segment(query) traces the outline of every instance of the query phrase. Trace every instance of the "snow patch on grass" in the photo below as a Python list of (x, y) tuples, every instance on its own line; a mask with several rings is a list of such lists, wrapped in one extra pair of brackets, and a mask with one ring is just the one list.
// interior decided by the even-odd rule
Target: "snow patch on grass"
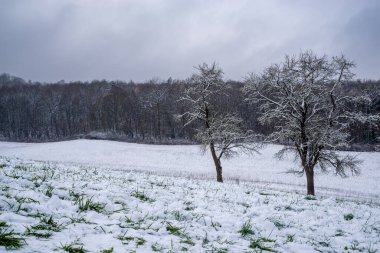
[[(12, 231), (12, 237), (20, 239), (21, 246), (15, 252), (195, 252), (375, 252), (380, 250), (380, 206), (375, 203), (363, 203), (342, 198), (328, 197), (305, 198), (303, 194), (281, 192), (243, 182), (237, 184), (233, 182), (221, 184), (212, 181), (154, 175), (145, 173), (138, 173), (83, 166), (78, 166), (4, 158), (0, 158), (0, 207), (0, 224), (6, 224), (7, 231)], [(0, 251), (7, 249), (0, 239)]]
[[(69, 141), (46, 143), (22, 143), (0, 142), (0, 155), (31, 160), (45, 161), (62, 163), (75, 166), (79, 164), (87, 166), (97, 167), (107, 170), (118, 170), (120, 174), (131, 172), (142, 172), (168, 176), (186, 177), (198, 179), (215, 179), (215, 169), (210, 153), (202, 154), (198, 145), (151, 145), (99, 140), (75, 140)], [(306, 193), (306, 176), (301, 177), (289, 172), (299, 170), (300, 164), (290, 155), (281, 160), (274, 158), (274, 154), (283, 147), (279, 145), (267, 145), (261, 152), (250, 157), (246, 154), (227, 160), (222, 161), (224, 181), (245, 182), (250, 182), (264, 189), (280, 190), (285, 192), (294, 191), (301, 193)], [(320, 196), (348, 197), (365, 201), (376, 201), (380, 203), (380, 152), (342, 152), (343, 155), (347, 153), (355, 156), (364, 162), (360, 166), (361, 172), (360, 176), (353, 176), (345, 178), (329, 174), (324, 174), (317, 170), (315, 178), (316, 194)]]

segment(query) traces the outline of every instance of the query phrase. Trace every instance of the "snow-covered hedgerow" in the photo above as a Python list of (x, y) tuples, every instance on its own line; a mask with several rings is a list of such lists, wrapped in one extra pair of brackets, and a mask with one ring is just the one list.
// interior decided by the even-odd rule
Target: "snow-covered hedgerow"
[(135, 173), (101, 168), (83, 167), (1, 158), (0, 165), (0, 251), (11, 250), (18, 252), (187, 252), (371, 252), (380, 251), (380, 208), (378, 204), (364, 203), (329, 197), (308, 198), (301, 194), (287, 193), (255, 187), (252, 183), (226, 183), (222, 184), (211, 181), (159, 176), (146, 173)]

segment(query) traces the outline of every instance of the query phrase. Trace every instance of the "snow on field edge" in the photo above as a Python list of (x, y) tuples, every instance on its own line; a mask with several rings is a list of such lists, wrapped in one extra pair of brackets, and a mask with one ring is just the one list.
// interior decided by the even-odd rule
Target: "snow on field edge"
[[(70, 249), (85, 250), (89, 252), (160, 252), (358, 252), (375, 252), (380, 249), (380, 209), (378, 204), (344, 200), (333, 197), (306, 198), (303, 194), (288, 193), (258, 188), (250, 183), (217, 183), (212, 181), (160, 176), (144, 173), (124, 172), (79, 166), (1, 158), (0, 163), (0, 220), (10, 227), (0, 227), (0, 239), (2, 229), (13, 230), (16, 238), (24, 238), (26, 243), (15, 252), (64, 252)], [(0, 245), (0, 252), (5, 248)]]

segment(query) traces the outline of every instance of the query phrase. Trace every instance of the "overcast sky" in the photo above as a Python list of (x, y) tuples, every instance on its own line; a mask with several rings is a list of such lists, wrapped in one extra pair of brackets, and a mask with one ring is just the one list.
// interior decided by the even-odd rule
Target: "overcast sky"
[(241, 80), (249, 72), (259, 72), (272, 63), (281, 62), (285, 54), (297, 54), (302, 50), (313, 49), (317, 54), (337, 55), (344, 54), (358, 65), (355, 70), (358, 78), (380, 79), (380, 0), (321, 0), (317, 1), (305, 0), (263, 0), (259, 1), (247, 0), (166, 0), (136, 1), (97, 0), (0, 0), (0, 71), (34, 81), (85, 80), (97, 79), (146, 81), (152, 78), (188, 78), (194, 71), (194, 66), (204, 62), (218, 62), (223, 69), (227, 79)]

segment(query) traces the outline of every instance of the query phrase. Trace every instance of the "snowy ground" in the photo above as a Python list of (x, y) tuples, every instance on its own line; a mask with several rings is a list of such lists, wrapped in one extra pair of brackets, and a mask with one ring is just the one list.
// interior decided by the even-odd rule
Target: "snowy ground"
[[(222, 184), (210, 180), (190, 179), (182, 177), (159, 176), (148, 173), (122, 172), (113, 168), (108, 169), (89, 166), (30, 161), (2, 157), (0, 163), (0, 243), (4, 242), (4, 234), (13, 230), (8, 237), (12, 243), (21, 246), (16, 252), (184, 252), (368, 252), (380, 252), (380, 205), (375, 203), (366, 203), (334, 197), (319, 197), (310, 200), (302, 194), (272, 190), (258, 186), (250, 182), (237, 183), (233, 181)], [(162, 149), (161, 160), (157, 157), (151, 168), (167, 169), (164, 165), (175, 167), (173, 149), (169, 147), (150, 147), (158, 155)], [(195, 159), (196, 150), (192, 147), (184, 147), (184, 154), (179, 156), (190, 163), (193, 157), (195, 164), (202, 164), (203, 158)], [(132, 153), (131, 144), (115, 143), (116, 148), (120, 144), (119, 153), (123, 150), (131, 155), (130, 160), (137, 160), (138, 152)], [(52, 159), (70, 161), (70, 157), (58, 156), (59, 144), (50, 144), (53, 150), (49, 151)], [(13, 148), (24, 152), (17, 153), (24, 156), (33, 155), (31, 145), (27, 144), (24, 149)], [(83, 151), (71, 158), (75, 161), (90, 162), (89, 158), (80, 158)], [(35, 152), (36, 159), (48, 158), (49, 154)], [(102, 149), (93, 164), (107, 156)], [(73, 142), (79, 145), (99, 142)], [(42, 151), (44, 144), (34, 146)], [(87, 152), (97, 149), (90, 145)], [(184, 166), (194, 167), (194, 165), (183, 162)], [(250, 175), (248, 168), (242, 171)], [(184, 155), (192, 152), (194, 157)], [(142, 161), (136, 165), (141, 169)], [(0, 245), (0, 252), (4, 251), (4, 247)], [(251, 170), (259, 166), (255, 163)], [(370, 185), (374, 183), (367, 177)]]
[[(158, 175), (183, 176), (193, 178), (214, 179), (215, 173), (210, 154), (202, 155), (199, 146), (192, 145), (184, 146), (152, 145), (135, 144), (119, 142), (94, 140), (77, 140), (53, 143), (20, 143), (0, 142), (0, 156), (15, 157), (32, 160), (57, 162), (69, 165), (84, 165), (107, 169), (127, 171), (144, 171)], [(303, 192), (307, 191), (305, 185), (306, 181), (305, 177), (300, 177), (285, 172), (298, 169), (298, 164), (291, 156), (280, 161), (272, 157), (281, 147), (276, 145), (269, 145), (260, 151), (262, 155), (256, 154), (252, 156), (245, 155), (222, 162), (225, 177), (226, 181), (247, 181), (258, 187), (276, 190)], [(315, 180), (317, 195), (345, 197), (346, 198), (380, 202), (380, 153), (376, 152), (352, 153), (363, 161), (361, 168), (362, 172), (360, 176), (343, 179), (337, 176), (317, 173)]]

